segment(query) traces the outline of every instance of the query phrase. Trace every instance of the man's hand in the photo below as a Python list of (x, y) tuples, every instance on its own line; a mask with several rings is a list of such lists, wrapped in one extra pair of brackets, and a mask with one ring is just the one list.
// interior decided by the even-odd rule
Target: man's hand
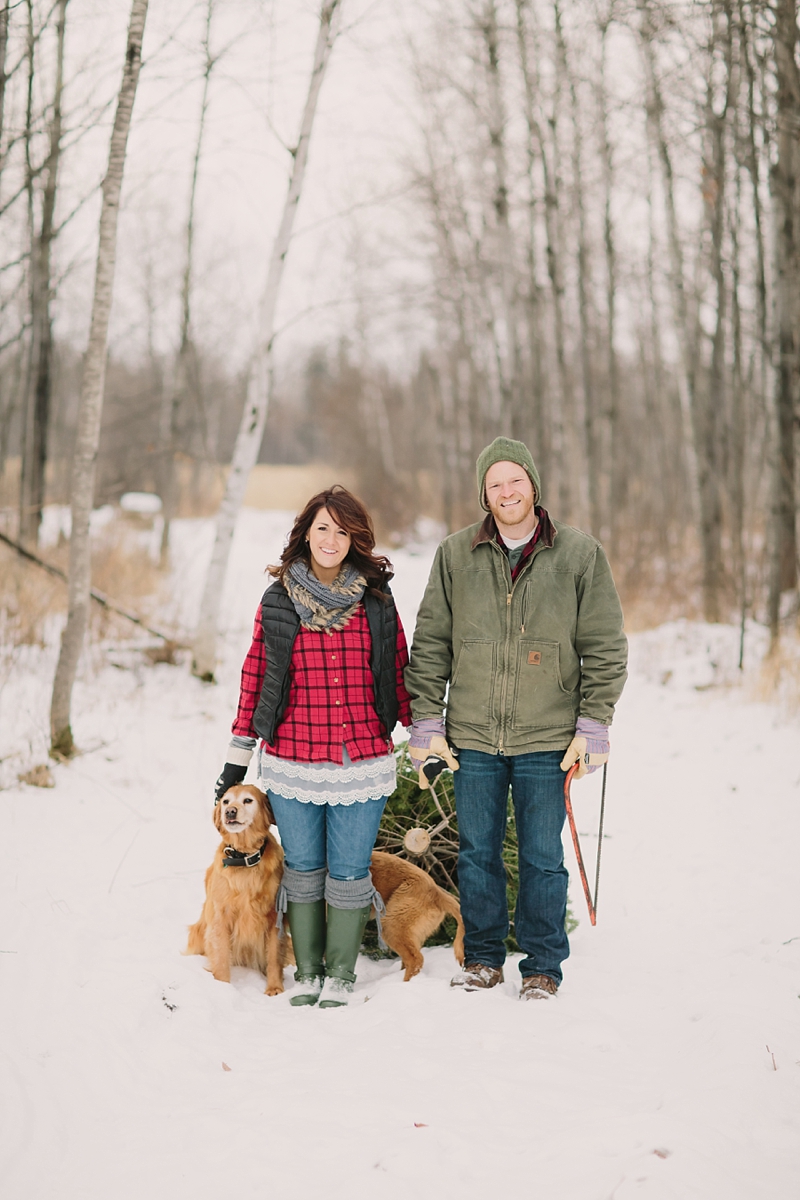
[(419, 785), (422, 790), (429, 788), (430, 782), (423, 769), (425, 761), (432, 757), (438, 757), (444, 760), (448, 768), (452, 771), (458, 770), (459, 765), (448, 743), (444, 733), (444, 722), (439, 719), (426, 719), (412, 724), (409, 741), (409, 754), (419, 773)]
[(608, 760), (610, 749), (607, 725), (586, 717), (579, 717), (576, 726), (575, 734), (560, 764), (562, 771), (568, 771), (575, 761), (580, 763), (574, 777), (579, 779), (587, 774), (591, 773)]

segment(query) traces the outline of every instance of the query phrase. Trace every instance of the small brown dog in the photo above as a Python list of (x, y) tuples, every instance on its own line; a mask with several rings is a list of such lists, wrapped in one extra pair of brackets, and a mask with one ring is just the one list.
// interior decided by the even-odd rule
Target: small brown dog
[(386, 913), (381, 919), (383, 937), (387, 945), (399, 955), (405, 969), (404, 980), (408, 981), (420, 971), (424, 961), (421, 948), (427, 938), (436, 930), (447, 914), (455, 919), (458, 927), (453, 946), (454, 954), (459, 964), (464, 962), (464, 926), (457, 899), (438, 886), (427, 873), (417, 866), (395, 855), (374, 850), (371, 861), (371, 872), (374, 885), (386, 904)]
[(214, 822), (223, 839), (205, 876), (206, 897), (200, 919), (190, 927), (186, 954), (205, 954), (215, 979), (229, 983), (231, 965), (255, 968), (267, 976), (266, 994), (272, 996), (283, 992), (283, 966), (292, 959), (289, 938), (278, 935), (275, 903), (283, 872), (284, 852), (271, 833), (272, 814), (265, 794), (252, 785), (237, 785), (228, 790), (214, 809)]

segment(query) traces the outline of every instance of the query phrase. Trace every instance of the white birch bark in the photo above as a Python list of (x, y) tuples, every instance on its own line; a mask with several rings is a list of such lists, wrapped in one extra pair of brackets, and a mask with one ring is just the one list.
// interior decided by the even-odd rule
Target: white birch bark
[(111, 138), (107, 172), (103, 184), (97, 260), (89, 340), (84, 365), (71, 486), (71, 526), (67, 623), (63, 631), (51, 702), (51, 754), (70, 757), (75, 751), (70, 721), (72, 691), (88, 620), (91, 585), (91, 550), (89, 525), (93, 503), (96, 461), (100, 433), (109, 326), (115, 268), (119, 205), (130, 124), (141, 65), (141, 54), (148, 0), (132, 0), (123, 75)]
[(246, 401), (224, 494), (218, 514), (214, 546), (205, 584), (193, 649), (193, 674), (212, 682), (216, 665), (217, 632), (224, 582), (236, 520), (242, 504), (249, 475), (257, 459), (266, 419), (269, 395), (275, 314), (287, 254), (306, 170), (310, 139), (320, 91), (333, 46), (342, 5), (341, 0), (324, 0), (321, 8), (314, 60), (297, 144), (293, 152), (293, 167), (280, 225), (273, 245), (261, 308), (260, 335), (249, 378)]

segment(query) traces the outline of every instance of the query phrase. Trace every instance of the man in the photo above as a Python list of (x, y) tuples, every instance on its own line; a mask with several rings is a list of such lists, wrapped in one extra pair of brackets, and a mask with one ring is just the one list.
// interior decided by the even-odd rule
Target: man
[(478, 494), (486, 519), (445, 539), (438, 549), (418, 616), (406, 681), (414, 717), (409, 752), (420, 767), (420, 785), (428, 786), (421, 765), (431, 754), (441, 756), (453, 770), (459, 834), (459, 891), (465, 926), (465, 967), (451, 982), (470, 991), (502, 983), (508, 920), (505, 871), (502, 859), (509, 785), (512, 791), (519, 847), (519, 889), (515, 921), (515, 936), (525, 955), (520, 964), (523, 999), (546, 998), (557, 993), (569, 947), (565, 929), (568, 874), (564, 865), (561, 834), (565, 816), (564, 773), (579, 759), (581, 776), (608, 756), (608, 729), (626, 677), (627, 647), (620, 604), (606, 556), (595, 538), (550, 518), (540, 502), (540, 480), (530, 452), (522, 442), (500, 437), (482, 452), (477, 461)]

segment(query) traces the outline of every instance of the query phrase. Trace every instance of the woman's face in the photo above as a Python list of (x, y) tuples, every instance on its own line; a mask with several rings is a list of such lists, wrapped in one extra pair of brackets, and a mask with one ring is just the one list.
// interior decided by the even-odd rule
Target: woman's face
[(321, 582), (329, 584), (335, 579), (351, 545), (351, 537), (333, 518), (326, 508), (322, 507), (316, 514), (309, 529), (306, 539), (310, 550), (312, 571)]

